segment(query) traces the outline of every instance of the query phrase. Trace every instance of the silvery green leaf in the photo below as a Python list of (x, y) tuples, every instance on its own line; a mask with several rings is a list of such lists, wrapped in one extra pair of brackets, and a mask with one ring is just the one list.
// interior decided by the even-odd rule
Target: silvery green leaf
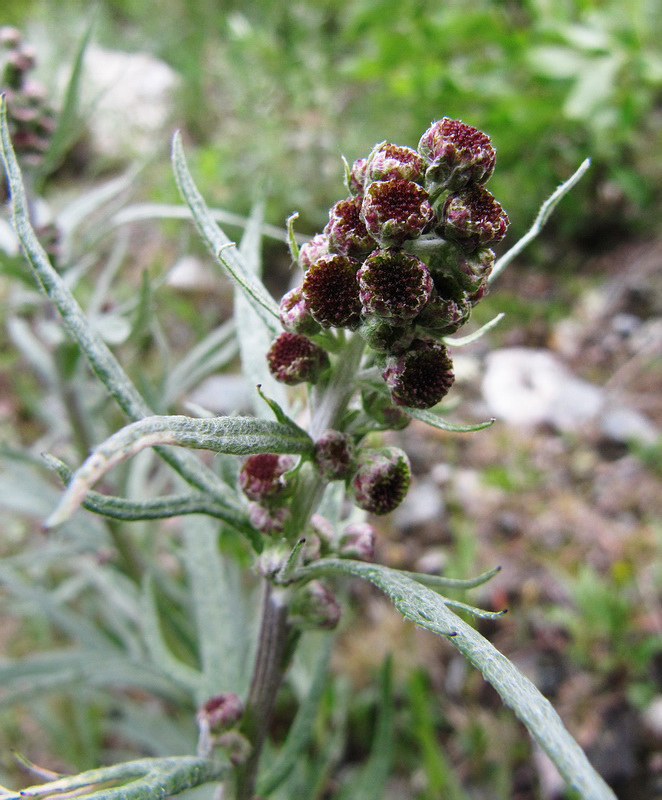
[(183, 416), (151, 416), (122, 428), (99, 446), (76, 472), (58, 507), (45, 524), (49, 527), (57, 525), (69, 518), (80, 504), (88, 490), (112, 467), (148, 447), (171, 445), (242, 455), (267, 452), (278, 453), (308, 454), (312, 448), (312, 440), (301, 429), (269, 420), (241, 417), (194, 418)]
[[(176, 756), (167, 758), (148, 758), (87, 771), (74, 776), (68, 776), (42, 784), (28, 787), (14, 794), (3, 795), (3, 800), (22, 800), (74, 792), (77, 798), (92, 797), (96, 800), (151, 800), (174, 795), (205, 783), (216, 782), (229, 777), (231, 767), (211, 760), (188, 756)], [(117, 782), (115, 787), (99, 789), (95, 787)]]
[(450, 432), (472, 432), (481, 430), (489, 427), (494, 424), (495, 419), (480, 423), (467, 425), (462, 425), (449, 422), (432, 411), (423, 409), (415, 409), (406, 407), (402, 409), (410, 416), (433, 427)]
[(248, 298), (266, 326), (276, 333), (279, 329), (279, 315), (278, 306), (259, 279), (252, 272), (232, 241), (223, 233), (214, 220), (202, 196), (199, 192), (188, 169), (181, 141), (181, 137), (178, 132), (173, 139), (173, 169), (180, 193), (190, 209), (197, 227), (212, 256), (230, 275)]
[(492, 329), (506, 316), (504, 312), (498, 314), (491, 320), (472, 333), (461, 337), (443, 337), (443, 343), (451, 347), (460, 347), (468, 345), (478, 340), (484, 335)]
[(583, 800), (617, 800), (613, 792), (591, 765), (581, 748), (568, 732), (553, 707), (528, 678), (487, 640), (450, 610), (446, 598), (396, 571), (387, 567), (340, 559), (323, 559), (302, 569), (301, 576), (307, 578), (338, 574), (364, 578), (377, 586), (389, 596), (398, 610), (406, 617), (422, 627), (446, 638), (474, 665), (499, 693), (506, 705), (511, 707), (533, 737), (554, 763), (568, 784), (578, 791)]

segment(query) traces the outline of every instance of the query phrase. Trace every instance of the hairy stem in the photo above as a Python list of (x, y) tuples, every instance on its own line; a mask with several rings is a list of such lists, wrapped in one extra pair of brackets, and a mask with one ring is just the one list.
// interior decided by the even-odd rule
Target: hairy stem
[(249, 741), (252, 748), (249, 757), (237, 770), (237, 800), (250, 800), (254, 794), (260, 757), (266, 738), (278, 690), (282, 682), (287, 666), (289, 651), (288, 644), (291, 634), (291, 629), (287, 619), (288, 607), (281, 590), (275, 589), (270, 583), (265, 583), (264, 591), (260, 632), (253, 674), (245, 709), (241, 731)]

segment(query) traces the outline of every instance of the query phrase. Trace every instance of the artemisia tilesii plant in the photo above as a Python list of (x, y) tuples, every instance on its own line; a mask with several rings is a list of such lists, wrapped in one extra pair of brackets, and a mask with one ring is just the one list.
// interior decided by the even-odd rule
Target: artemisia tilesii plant
[[(485, 186), (495, 168), (496, 154), (488, 135), (461, 121), (443, 118), (424, 131), (416, 148), (383, 142), (346, 169), (347, 196), (333, 205), (325, 229), (299, 248), (290, 227), (290, 247), (304, 278), (276, 304), (262, 284), (253, 262), (220, 231), (193, 182), (179, 138), (175, 138), (173, 161), (178, 187), (213, 257), (232, 275), (252, 329), (237, 332), (240, 339), (262, 334), (264, 351), (242, 353), (265, 379), (257, 393), (275, 419), (230, 416), (203, 418), (155, 415), (88, 322), (35, 236), (16, 155), (21, 141), (11, 95), (3, 106), (2, 149), (17, 236), (36, 275), (96, 374), (132, 422), (99, 445), (73, 476), (55, 458), (48, 461), (69, 483), (61, 503), (46, 523), (52, 528), (68, 519), (81, 503), (97, 513), (123, 520), (206, 514), (246, 537), (254, 554), (253, 570), (263, 585), (263, 602), (254, 659), (220, 675), (200, 675), (161, 650), (165, 671), (171, 670), (182, 684), (194, 686), (200, 736), (197, 756), (138, 760), (31, 787), (25, 796), (44, 797), (56, 792), (85, 789), (103, 800), (159, 798), (204, 783), (223, 781), (226, 796), (242, 800), (267, 796), (284, 787), (313, 732), (314, 708), (322, 689), (313, 690), (279, 758), (263, 757), (275, 700), (302, 631), (334, 629), (343, 613), (336, 591), (338, 576), (364, 578), (383, 590), (407, 619), (448, 639), (484, 674), (583, 798), (614, 798), (549, 704), (518, 670), (451, 609), (457, 607), (479, 616), (496, 616), (443, 596), (444, 586), (471, 588), (487, 580), (494, 572), (464, 581), (401, 572), (372, 563), (376, 533), (365, 514), (389, 514), (404, 500), (412, 478), (407, 453), (381, 441), (381, 431), (404, 428), (413, 417), (446, 430), (473, 431), (486, 425), (455, 426), (431, 410), (450, 392), (454, 381), (452, 350), (472, 338), (455, 336), (509, 257), (497, 262), (491, 247), (505, 237), (509, 221), (505, 211)], [(153, 446), (188, 484), (190, 493), (141, 502), (114, 498), (91, 491), (95, 482), (117, 463)], [(164, 445), (217, 451), (242, 458), (233, 488), (190, 452), (173, 450)], [(534, 235), (577, 175), (548, 201), (529, 237)], [(303, 385), (290, 405), (284, 391), (277, 401), (268, 388)], [(205, 696), (200, 686), (217, 686), (215, 694)], [(118, 785), (95, 792), (96, 785), (110, 781)]]

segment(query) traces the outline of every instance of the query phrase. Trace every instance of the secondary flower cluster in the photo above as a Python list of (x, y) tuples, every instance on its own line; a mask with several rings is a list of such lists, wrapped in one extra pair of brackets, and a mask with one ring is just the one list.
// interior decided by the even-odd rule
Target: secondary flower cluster
[(325, 351), (309, 338), (324, 328), (346, 328), (362, 335), (376, 357), (393, 405), (429, 409), (445, 396), (454, 380), (451, 360), (443, 340), (467, 321), (472, 307), (484, 296), (495, 256), (489, 246), (503, 239), (509, 222), (506, 213), (484, 185), (494, 170), (495, 152), (487, 135), (460, 121), (446, 118), (432, 124), (421, 138), (417, 150), (384, 142), (376, 146), (367, 159), (358, 159), (346, 173), (350, 196), (333, 205), (325, 230), (300, 248), (299, 264), (304, 272), (303, 284), (286, 294), (281, 303), (281, 322), (286, 332), (277, 339), (269, 354), (270, 369), (277, 379), (290, 383), (316, 380), (327, 364)]
[(35, 51), (30, 46), (25, 44), (21, 32), (12, 26), (1, 26), (0, 31), (0, 89), (6, 96), (9, 127), (14, 148), (18, 156), (27, 164), (35, 165), (40, 162), (49, 145), (51, 136), (55, 127), (55, 118), (53, 109), (49, 106), (45, 87), (28, 76), (36, 64)]

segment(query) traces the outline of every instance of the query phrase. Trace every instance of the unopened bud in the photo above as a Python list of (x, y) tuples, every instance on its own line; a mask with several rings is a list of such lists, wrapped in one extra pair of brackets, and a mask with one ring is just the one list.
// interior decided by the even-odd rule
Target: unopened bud
[(353, 164), (347, 175), (346, 184), (350, 194), (353, 196), (358, 196), (362, 197), (364, 193), (365, 177), (367, 163), (367, 159), (363, 158), (358, 158)]
[(294, 468), (296, 462), (293, 456), (285, 454), (259, 453), (251, 455), (245, 460), (239, 471), (239, 487), (249, 499), (263, 503), (274, 499), (283, 494), (286, 488), (286, 480), (285, 475)]
[(371, 389), (363, 391), (361, 395), (363, 408), (368, 415), (377, 422), (381, 429), (386, 430), (402, 430), (410, 424), (411, 418), (407, 413), (393, 404), (389, 398), (380, 392)]
[(248, 514), (251, 525), (257, 530), (267, 535), (273, 535), (282, 533), (291, 516), (289, 508), (285, 507), (275, 508), (263, 506), (253, 501), (248, 504)]
[(301, 287), (296, 287), (285, 294), (281, 300), (279, 312), (280, 320), (283, 327), (287, 332), (304, 335), (312, 336), (320, 331), (320, 326), (313, 318), (307, 303), (303, 295)]
[(394, 321), (375, 316), (365, 316), (358, 331), (372, 349), (380, 353), (398, 353), (408, 348), (415, 336), (415, 325), (410, 321), (402, 322), (398, 320)]
[(393, 446), (377, 449), (364, 449), (357, 463), (357, 468), (350, 485), (352, 495), (357, 506), (373, 514), (382, 515), (393, 511), (404, 499), (411, 481), (411, 468), (408, 456), (400, 449)]
[(329, 358), (325, 350), (306, 337), (299, 334), (284, 332), (277, 337), (267, 354), (267, 359), (270, 371), (276, 380), (290, 385), (294, 385), (304, 382), (315, 383), (323, 372), (329, 365)]
[(236, 693), (225, 692), (208, 699), (198, 710), (196, 716), (199, 726), (205, 725), (211, 733), (219, 733), (230, 728), (238, 722), (243, 713), (243, 703)]
[(375, 532), (373, 526), (367, 523), (353, 523), (345, 527), (339, 538), (338, 543), (338, 554), (340, 557), (356, 559), (364, 561), (373, 561), (375, 552)]
[(362, 198), (358, 196), (337, 202), (332, 208), (329, 215), (330, 219), (323, 232), (328, 236), (331, 252), (354, 257), (360, 257), (370, 252), (375, 248), (376, 244), (374, 240), (368, 232), (361, 216)]
[(331, 254), (328, 236), (324, 234), (318, 234), (309, 241), (301, 245), (299, 251), (298, 262), (301, 269), (305, 272), (310, 268), (310, 266), (323, 256)]
[(418, 183), (422, 182), (424, 175), (425, 163), (421, 155), (411, 148), (384, 142), (374, 148), (369, 157), (365, 172), (365, 185), (375, 181), (387, 181), (393, 179), (399, 179), (411, 181)]
[(444, 345), (436, 342), (416, 340), (408, 350), (401, 354), (387, 357), (386, 367), (382, 374), (394, 404), (421, 409), (427, 409), (435, 405), (447, 394), (454, 380), (452, 362)]
[(449, 335), (455, 332), (468, 321), (471, 313), (471, 305), (467, 297), (463, 295), (460, 299), (446, 298), (435, 290), (431, 299), (416, 320), (416, 324), (419, 329), (436, 337)]
[(290, 609), (290, 622), (297, 627), (305, 629), (324, 629), (329, 630), (336, 627), (341, 617), (341, 609), (334, 595), (325, 584), (318, 580), (313, 580), (301, 587), (295, 592)]
[(351, 437), (347, 434), (334, 430), (327, 430), (315, 441), (313, 453), (313, 463), (324, 479), (328, 481), (344, 479), (348, 476), (352, 468), (354, 453), (354, 445)]
[(496, 155), (489, 136), (475, 128), (460, 121), (446, 117), (431, 125), (421, 138), (417, 149), (427, 163), (426, 185), (435, 184), (446, 190), (457, 191), (470, 184), (484, 184), (491, 176), (495, 168)]
[(449, 196), (444, 204), (441, 216), (441, 220), (445, 237), (453, 238), (469, 249), (484, 247), (498, 242), (504, 238), (509, 224), (508, 216), (500, 204), (488, 190), (481, 186), (474, 186), (463, 192)]

